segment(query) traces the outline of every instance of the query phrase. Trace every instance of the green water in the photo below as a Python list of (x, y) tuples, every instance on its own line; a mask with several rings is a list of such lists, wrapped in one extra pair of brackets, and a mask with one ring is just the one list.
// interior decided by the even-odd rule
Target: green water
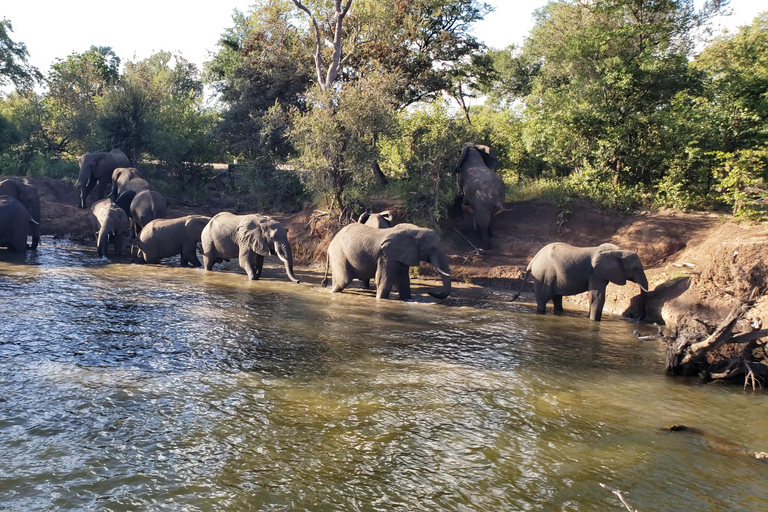
[[(667, 423), (686, 423), (755, 450), (768, 451), (768, 400), (764, 394), (664, 377), (661, 345), (635, 341), (632, 330), (654, 331), (613, 318), (592, 324), (584, 312), (537, 316), (531, 303), (509, 304), (507, 295), (479, 294), (461, 288), (440, 304), (415, 287), (417, 302), (377, 301), (372, 292), (356, 289), (333, 295), (313, 284), (291, 284), (278, 261), (270, 261), (263, 280), (250, 283), (242, 273), (105, 262), (90, 248), (45, 238), (40, 249), (20, 261), (0, 256), (0, 510), (332, 510), (581, 511), (626, 510), (600, 482), (622, 490), (631, 505), (640, 510), (768, 510), (768, 464), (733, 453), (717, 451), (700, 437), (657, 433)], [(316, 271), (297, 269), (306, 282), (317, 283)]]

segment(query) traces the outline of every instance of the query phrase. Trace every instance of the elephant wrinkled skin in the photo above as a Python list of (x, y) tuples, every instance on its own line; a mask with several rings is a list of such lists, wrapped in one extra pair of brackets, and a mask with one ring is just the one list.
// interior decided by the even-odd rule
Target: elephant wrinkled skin
[(205, 270), (212, 270), (215, 263), (236, 258), (251, 280), (258, 280), (261, 276), (264, 258), (268, 254), (276, 255), (284, 263), (287, 275), (292, 282), (300, 283), (299, 279), (294, 275), (292, 253), (286, 230), (279, 222), (267, 216), (258, 214), (244, 215), (237, 215), (227, 212), (223, 212), (214, 216), (203, 230), (201, 238)]
[[(640, 259), (636, 252), (621, 250), (613, 244), (603, 244), (599, 246), (582, 248), (563, 243), (552, 243), (541, 249), (529, 263), (521, 287), (521, 291), (529, 275), (533, 276), (534, 284), (534, 292), (537, 304), (537, 313), (541, 314), (545, 313), (547, 301), (553, 300), (554, 312), (562, 312), (562, 296), (574, 295), (590, 291), (590, 320), (600, 321), (605, 301), (605, 292), (608, 282), (623, 286), (628, 280), (637, 283), (644, 293), (648, 291), (648, 282)], [(518, 292), (513, 301), (521, 294)]]
[(113, 243), (115, 256), (120, 256), (122, 253), (122, 239), (123, 235), (128, 229), (129, 225), (128, 218), (124, 211), (118, 206), (111, 202), (109, 198), (105, 198), (96, 202), (92, 205), (90, 218), (96, 239), (98, 256), (106, 256), (109, 243)]
[(7, 247), (9, 251), (13, 252), (24, 253), (27, 248), (27, 238), (29, 233), (30, 217), (29, 213), (22, 203), (14, 197), (6, 195), (0, 195), (0, 247)]
[(30, 217), (29, 224), (30, 233), (32, 237), (32, 241), (31, 245), (27, 245), (27, 249), (36, 250), (38, 246), (40, 238), (40, 232), (41, 212), (39, 195), (37, 189), (33, 186), (11, 179), (0, 181), (0, 195), (6, 195), (14, 197), (20, 201), (28, 211)]
[(212, 218), (205, 216), (189, 215), (184, 217), (171, 219), (156, 219), (149, 222), (142, 230), (135, 244), (136, 250), (135, 258), (137, 262), (154, 264), (165, 258), (181, 254), (180, 266), (186, 266), (190, 264), (194, 267), (202, 266), (196, 254), (197, 245), (201, 240), (202, 231)]
[(79, 163), (80, 169), (78, 182), (81, 188), (80, 203), (80, 208), (86, 208), (86, 203), (87, 197), (94, 188), (98, 185), (97, 191), (98, 199), (103, 198), (107, 185), (110, 183), (113, 171), (117, 168), (122, 167), (130, 167), (130, 159), (121, 151), (116, 149), (107, 153), (102, 151), (86, 153), (79, 158)]
[(490, 249), (490, 225), (492, 216), (498, 211), (502, 210), (505, 196), (505, 185), (502, 179), (493, 169), (498, 162), (495, 153), (487, 146), (471, 144), (464, 144), (456, 165), (458, 193), (456, 199), (456, 206), (459, 211), (462, 204), (468, 204), (472, 209), (475, 229), (481, 233), (483, 249)]
[(409, 267), (418, 266), (420, 261), (430, 262), (443, 277), (443, 290), (439, 292), (427, 292), (437, 299), (444, 299), (450, 294), (451, 286), (450, 269), (439, 238), (433, 230), (418, 227), (412, 224), (400, 224), (391, 228), (379, 229), (356, 223), (346, 226), (340, 230), (329, 245), (323, 286), (327, 286), (329, 265), (332, 269), (333, 285), (331, 292), (340, 292), (356, 278), (365, 281), (374, 277), (377, 290), (377, 298), (388, 298), (393, 286), (397, 286), (401, 300), (411, 300)]

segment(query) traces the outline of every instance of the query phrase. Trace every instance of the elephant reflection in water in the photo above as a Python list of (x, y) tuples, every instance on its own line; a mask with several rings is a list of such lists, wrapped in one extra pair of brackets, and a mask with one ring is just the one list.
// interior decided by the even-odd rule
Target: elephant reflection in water
[(555, 312), (563, 312), (562, 297), (590, 291), (590, 320), (600, 321), (605, 301), (605, 293), (608, 282), (624, 286), (628, 280), (637, 283), (643, 292), (648, 292), (648, 282), (640, 259), (636, 252), (623, 250), (612, 244), (605, 244), (595, 247), (577, 247), (564, 243), (552, 243), (541, 249), (529, 263), (520, 290), (512, 300), (517, 300), (529, 275), (533, 276), (535, 297), (537, 304), (537, 313), (541, 314), (545, 313), (547, 301), (552, 300)]

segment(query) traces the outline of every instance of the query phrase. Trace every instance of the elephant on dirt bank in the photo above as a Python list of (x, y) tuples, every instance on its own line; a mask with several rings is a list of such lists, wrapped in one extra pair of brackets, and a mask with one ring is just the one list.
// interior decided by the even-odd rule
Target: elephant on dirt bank
[(80, 168), (78, 182), (81, 188), (80, 203), (80, 208), (86, 208), (86, 200), (91, 191), (98, 185), (97, 191), (98, 199), (103, 198), (107, 186), (110, 182), (113, 172), (116, 168), (123, 167), (130, 167), (130, 159), (121, 151), (116, 149), (109, 152), (93, 152), (82, 155), (79, 160), (79, 164)]
[(181, 254), (180, 266), (186, 266), (190, 264), (194, 267), (201, 267), (201, 263), (197, 257), (196, 250), (197, 245), (201, 240), (202, 231), (212, 218), (205, 216), (189, 215), (184, 217), (171, 219), (156, 219), (151, 221), (143, 228), (135, 245), (135, 260), (140, 263), (156, 264), (162, 259)]
[(14, 197), (6, 195), (0, 195), (0, 247), (6, 247), (13, 252), (24, 253), (27, 248), (27, 238), (29, 233), (30, 219), (29, 213), (22, 203)]
[(334, 238), (328, 248), (325, 274), (322, 285), (326, 287), (328, 280), (328, 267), (332, 268), (333, 286), (331, 292), (340, 292), (356, 278), (365, 281), (374, 277), (377, 290), (377, 298), (388, 298), (393, 286), (397, 286), (401, 300), (411, 300), (409, 267), (418, 266), (420, 261), (430, 262), (442, 276), (443, 288), (440, 292), (429, 291), (429, 294), (438, 299), (444, 299), (450, 294), (451, 286), (450, 269), (438, 235), (433, 230), (419, 227), (412, 224), (400, 224), (391, 228), (379, 229), (356, 223), (344, 227)]
[(113, 243), (115, 256), (120, 256), (122, 253), (122, 239), (123, 235), (128, 229), (129, 225), (128, 218), (124, 211), (118, 206), (111, 202), (109, 198), (105, 198), (96, 202), (92, 205), (90, 218), (96, 239), (98, 256), (106, 256), (109, 243)]
[(462, 204), (467, 204), (472, 208), (474, 228), (479, 232), (482, 238), (482, 245), (484, 249), (490, 249), (490, 229), (491, 217), (498, 211), (502, 210), (505, 197), (505, 185), (502, 179), (493, 169), (497, 164), (496, 154), (487, 146), (471, 144), (464, 144), (456, 165), (458, 191), (454, 208), (460, 211)]
[(240, 267), (244, 269), (251, 280), (258, 280), (261, 276), (264, 258), (268, 254), (275, 255), (284, 263), (287, 275), (291, 281), (298, 283), (301, 281), (293, 274), (293, 265), (292, 254), (286, 230), (279, 222), (267, 216), (257, 214), (237, 215), (227, 212), (223, 212), (214, 216), (203, 230), (201, 237), (205, 270), (212, 270), (215, 263), (238, 257)]
[[(640, 259), (636, 252), (623, 250), (612, 244), (603, 244), (599, 246), (582, 248), (563, 243), (552, 243), (541, 249), (529, 263), (520, 291), (531, 274), (534, 278), (534, 292), (537, 304), (537, 313), (541, 314), (545, 313), (547, 301), (553, 300), (554, 312), (562, 312), (562, 297), (590, 291), (590, 320), (600, 321), (605, 301), (605, 293), (608, 282), (624, 286), (628, 280), (637, 283), (643, 292), (648, 292), (648, 282)], [(512, 301), (521, 294), (519, 290)]]
[(27, 249), (36, 250), (39, 243), (40, 235), (41, 212), (39, 195), (37, 190), (34, 186), (10, 179), (0, 181), (0, 195), (7, 195), (16, 198), (22, 203), (29, 213), (29, 226), (32, 239), (31, 245), (27, 245)]

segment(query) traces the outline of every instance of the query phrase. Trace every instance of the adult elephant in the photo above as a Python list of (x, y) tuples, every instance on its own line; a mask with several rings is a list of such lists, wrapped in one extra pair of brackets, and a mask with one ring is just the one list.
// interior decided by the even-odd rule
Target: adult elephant
[(40, 237), (40, 230), (41, 214), (39, 194), (35, 187), (12, 179), (7, 179), (0, 182), (0, 195), (7, 195), (16, 198), (22, 203), (29, 213), (29, 231), (32, 237), (32, 244), (25, 246), (29, 249), (36, 250), (38, 246)]
[(201, 240), (202, 231), (211, 219), (211, 217), (195, 215), (189, 215), (184, 217), (171, 219), (156, 219), (149, 222), (141, 231), (135, 245), (135, 261), (142, 263), (148, 263), (153, 264), (157, 263), (162, 259), (181, 254), (180, 266), (186, 266), (190, 264), (194, 267), (201, 267), (201, 263), (197, 257), (196, 250), (197, 245)]
[(421, 228), (412, 224), (400, 224), (392, 228), (378, 229), (357, 223), (344, 226), (331, 242), (328, 249), (325, 274), (321, 285), (326, 286), (328, 282), (328, 268), (332, 268), (333, 286), (330, 292), (340, 292), (356, 278), (363, 281), (374, 278), (377, 290), (377, 298), (388, 298), (393, 286), (397, 286), (401, 300), (411, 300), (409, 267), (418, 266), (420, 261), (430, 262), (442, 276), (443, 288), (440, 292), (428, 291), (429, 294), (438, 299), (444, 299), (450, 294), (451, 286), (450, 269), (438, 235), (431, 229)]
[(388, 228), (393, 226), (393, 217), (391, 211), (385, 211), (378, 213), (365, 212), (359, 216), (358, 223), (377, 228)]
[(116, 168), (112, 174), (112, 186), (110, 196), (113, 202), (116, 202), (118, 197), (125, 192), (131, 190), (137, 193), (144, 190), (156, 190), (149, 183), (140, 176), (136, 168)]
[(165, 217), (167, 210), (167, 201), (163, 195), (156, 191), (152, 190), (142, 190), (138, 192), (132, 190), (128, 190), (121, 194), (114, 203), (127, 212), (131, 221), (133, 239), (137, 238), (143, 227), (153, 220)]
[(483, 249), (490, 249), (490, 225), (492, 216), (498, 211), (503, 209), (505, 194), (505, 185), (502, 178), (492, 169), (497, 165), (498, 161), (493, 150), (487, 146), (467, 143), (463, 145), (456, 167), (458, 191), (456, 203), (459, 209), (463, 203), (472, 207), (474, 228), (481, 233)]
[(130, 167), (130, 159), (121, 151), (116, 149), (109, 152), (90, 152), (80, 156), (79, 163), (80, 168), (78, 181), (81, 188), (80, 203), (80, 208), (86, 208), (86, 200), (91, 191), (98, 185), (97, 192), (99, 199), (103, 198), (105, 190), (111, 179), (113, 171), (117, 168), (122, 167)]
[(213, 217), (203, 230), (201, 238), (205, 270), (212, 270), (215, 263), (237, 257), (240, 267), (244, 269), (251, 280), (258, 280), (261, 276), (264, 258), (268, 254), (275, 255), (284, 263), (287, 275), (292, 282), (301, 282), (293, 273), (292, 253), (286, 230), (278, 221), (261, 214), (237, 215), (227, 212), (221, 212)]
[(22, 203), (14, 197), (6, 195), (0, 195), (0, 247), (7, 247), (9, 251), (22, 253), (26, 251), (27, 247), (27, 239), (30, 227), (30, 217), (29, 213)]
[[(537, 313), (541, 314), (545, 313), (547, 301), (553, 300), (554, 312), (563, 312), (562, 301), (563, 296), (580, 294), (586, 291), (590, 291), (590, 320), (600, 321), (605, 301), (605, 292), (608, 281), (618, 285), (625, 285), (627, 281), (635, 281), (644, 292), (648, 292), (648, 282), (640, 259), (636, 252), (623, 250), (612, 244), (605, 244), (595, 247), (577, 247), (564, 243), (552, 243), (541, 249), (529, 263), (520, 291), (531, 274), (534, 278), (534, 293), (537, 304)], [(521, 294), (519, 290), (512, 301)]]
[(114, 255), (119, 257), (122, 253), (122, 237), (129, 227), (128, 217), (122, 209), (111, 201), (108, 197), (92, 204), (90, 217), (96, 240), (98, 256), (107, 256), (108, 245), (112, 242), (114, 250)]

